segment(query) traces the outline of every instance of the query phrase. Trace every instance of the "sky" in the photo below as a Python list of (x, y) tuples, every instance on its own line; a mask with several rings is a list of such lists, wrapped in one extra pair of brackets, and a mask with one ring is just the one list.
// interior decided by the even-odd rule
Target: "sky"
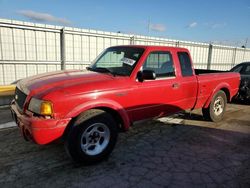
[(130, 34), (145, 35), (157, 37), (162, 37), (171, 39), (193, 41), (235, 46), (241, 46), (245, 45), (250, 48), (250, 0), (211, 0), (207, 1), (201, 0), (90, 0), (86, 1), (82, 0), (73, 0), (69, 1), (63, 0), (0, 0), (0, 18), (10, 19), (65, 26), (125, 33)]

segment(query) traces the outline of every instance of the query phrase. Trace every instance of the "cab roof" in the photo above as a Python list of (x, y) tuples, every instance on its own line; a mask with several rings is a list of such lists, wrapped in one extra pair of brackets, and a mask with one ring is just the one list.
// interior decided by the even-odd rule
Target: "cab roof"
[(173, 50), (177, 50), (188, 51), (188, 49), (180, 47), (166, 46), (162, 46), (146, 45), (120, 45), (116, 46), (110, 46), (113, 47), (131, 47), (138, 48), (142, 48), (150, 50), (156, 50), (154, 49), (160, 50), (158, 49), (167, 50), (171, 50), (169, 51)]

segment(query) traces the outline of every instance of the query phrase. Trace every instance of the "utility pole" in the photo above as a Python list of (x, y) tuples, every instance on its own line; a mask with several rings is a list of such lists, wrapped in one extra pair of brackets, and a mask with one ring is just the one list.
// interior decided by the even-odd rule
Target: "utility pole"
[(243, 57), (242, 61), (244, 61), (245, 55), (246, 50), (248, 42), (248, 38), (246, 38), (244, 49)]
[[(147, 24), (148, 28), (147, 27), (148, 31), (148, 35), (147, 33), (148, 36), (146, 38), (149, 38), (150, 36), (150, 31), (151, 27), (150, 16), (148, 20), (148, 26)], [(148, 44), (148, 41), (145, 43)], [(150, 39), (148, 39), (148, 40), (149, 40)]]
[(245, 45), (246, 48), (248, 43), (248, 38), (246, 38)]

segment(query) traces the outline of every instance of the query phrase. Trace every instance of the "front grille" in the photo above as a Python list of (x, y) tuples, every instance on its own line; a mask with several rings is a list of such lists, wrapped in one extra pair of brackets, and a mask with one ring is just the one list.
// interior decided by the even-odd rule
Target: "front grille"
[(18, 106), (22, 111), (24, 106), (24, 105), (27, 95), (20, 90), (16, 87), (15, 94), (15, 101)]

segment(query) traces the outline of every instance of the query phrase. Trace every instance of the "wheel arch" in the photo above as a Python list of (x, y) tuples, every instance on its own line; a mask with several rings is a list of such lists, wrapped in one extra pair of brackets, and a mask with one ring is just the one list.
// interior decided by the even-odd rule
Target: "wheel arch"
[(226, 94), (227, 99), (227, 103), (229, 101), (231, 101), (231, 97), (230, 90), (231, 89), (230, 85), (226, 83), (221, 83), (223, 84), (218, 85), (213, 91), (205, 103), (203, 107), (204, 108), (208, 108), (208, 107), (212, 100), (214, 96), (217, 92), (221, 90), (222, 91)]
[(119, 131), (127, 131), (130, 125), (130, 121), (128, 115), (123, 107), (117, 103), (113, 101), (108, 101), (110, 100), (107, 101), (94, 101), (87, 103), (79, 105), (75, 108), (69, 113), (65, 116), (71, 118), (71, 121), (70, 121), (65, 129), (63, 136), (65, 139), (65, 137), (79, 116), (84, 114), (90, 111), (95, 109), (104, 111), (110, 114), (112, 114), (111, 115), (117, 123)]
[(230, 92), (228, 88), (222, 88), (219, 90), (221, 90), (225, 93), (227, 98), (227, 102), (231, 101), (231, 96)]

